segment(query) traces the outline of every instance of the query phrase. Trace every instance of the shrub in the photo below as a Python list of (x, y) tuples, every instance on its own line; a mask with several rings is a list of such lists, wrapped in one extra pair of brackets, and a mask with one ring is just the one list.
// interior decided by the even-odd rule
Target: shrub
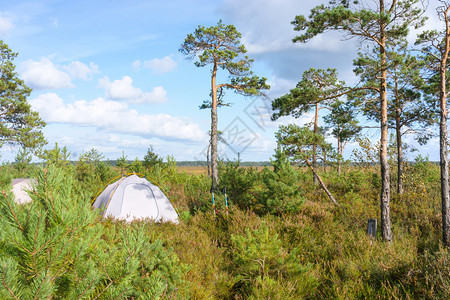
[(245, 235), (231, 235), (232, 247), (233, 273), (236, 276), (234, 288), (237, 294), (247, 297), (251, 296), (257, 298), (297, 299), (309, 295), (313, 295), (317, 282), (314, 276), (308, 273), (312, 265), (302, 265), (297, 256), (297, 251), (295, 248), (289, 252), (282, 247), (282, 243), (277, 234), (270, 231), (269, 227), (263, 222), (259, 229), (253, 231), (247, 230)]
[(173, 252), (164, 248), (160, 240), (151, 240), (142, 227), (118, 223), (104, 225), (97, 222), (97, 213), (91, 210), (88, 193), (81, 193), (73, 187), (74, 179), (71, 172), (50, 165), (48, 170), (41, 170), (37, 177), (37, 185), (32, 193), (32, 202), (22, 206), (15, 203), (11, 194), (3, 192), (0, 204), (0, 216), (3, 221), (0, 225), (0, 276), (4, 279), (0, 285), (0, 298), (21, 298), (25, 299), (38, 298), (121, 298), (145, 297), (153, 299), (168, 296), (176, 292), (176, 287), (180, 284), (184, 267)]
[(261, 176), (264, 186), (264, 190), (261, 194), (259, 202), (264, 204), (260, 209), (261, 213), (279, 214), (286, 213), (294, 213), (298, 212), (305, 199), (302, 194), (302, 190), (299, 185), (300, 181), (299, 171), (295, 170), (284, 153), (279, 148), (275, 156), (276, 160), (272, 161), (273, 170), (267, 167), (262, 171)]

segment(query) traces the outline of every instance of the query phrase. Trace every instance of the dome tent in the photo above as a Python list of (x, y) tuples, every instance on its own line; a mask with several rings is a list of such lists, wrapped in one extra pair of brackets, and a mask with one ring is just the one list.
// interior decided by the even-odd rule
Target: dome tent
[(15, 200), (16, 203), (21, 204), (31, 202), (32, 200), (27, 191), (31, 191), (35, 188), (34, 187), (36, 184), (35, 180), (27, 178), (17, 178), (12, 180), (12, 185), (11, 192), (13, 193)]
[(96, 208), (103, 209), (102, 214), (104, 218), (110, 217), (123, 220), (130, 221), (137, 219), (145, 219), (147, 218), (162, 222), (169, 221), (177, 223), (180, 221), (178, 215), (170, 200), (156, 183), (154, 184), (148, 181), (145, 177), (134, 174), (128, 174), (113, 183), (107, 185), (99, 195), (94, 199), (93, 206)]

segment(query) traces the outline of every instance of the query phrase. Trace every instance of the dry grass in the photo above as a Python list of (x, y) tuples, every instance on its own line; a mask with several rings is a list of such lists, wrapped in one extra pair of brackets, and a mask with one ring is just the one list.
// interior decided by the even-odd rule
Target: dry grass
[(205, 166), (177, 166), (177, 168), (180, 173), (185, 172), (188, 174), (193, 175), (207, 175), (207, 167)]
[[(207, 175), (207, 167), (205, 166), (177, 166), (177, 168), (180, 173), (185, 172), (190, 175)], [(252, 167), (260, 171), (265, 167), (261, 166), (255, 166), (257, 167)], [(251, 167), (244, 166), (240, 168), (249, 168)]]

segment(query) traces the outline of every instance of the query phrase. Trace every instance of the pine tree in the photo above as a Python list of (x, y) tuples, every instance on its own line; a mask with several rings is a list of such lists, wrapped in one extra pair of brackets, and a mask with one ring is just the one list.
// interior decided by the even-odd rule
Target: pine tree
[[(208, 65), (212, 65), (211, 76), (211, 102), (206, 104), (207, 107), (211, 107), (211, 136), (210, 140), (211, 150), (211, 168), (212, 190), (219, 186), (217, 166), (218, 160), (217, 142), (218, 140), (218, 125), (217, 107), (222, 104), (222, 97), (224, 89), (230, 89), (241, 95), (248, 96), (262, 95), (264, 91), (270, 88), (266, 83), (266, 78), (261, 78), (253, 74), (251, 67), (253, 60), (244, 55), (247, 51), (240, 40), (242, 36), (233, 25), (224, 25), (221, 20), (215, 26), (209, 27), (199, 26), (193, 34), (189, 34), (180, 48), (180, 52), (186, 55), (190, 58), (198, 58), (198, 61), (194, 64), (198, 67), (203, 67)], [(229, 73), (230, 82), (217, 83), (217, 79), (219, 68)]]
[[(334, 197), (328, 189), (312, 163), (312, 159), (313, 155), (320, 156), (322, 153), (322, 160), (327, 152), (331, 153), (332, 146), (326, 142), (323, 135), (317, 134), (312, 131), (306, 126), (302, 128), (293, 124), (286, 126), (281, 126), (276, 134), (278, 146), (279, 144), (285, 152), (294, 162), (305, 163), (307, 166), (318, 179), (319, 183), (330, 199), (335, 205), (339, 205)], [(317, 149), (321, 149), (321, 153), (317, 153)], [(315, 144), (318, 148), (313, 148)]]
[(362, 43), (366, 42), (377, 45), (379, 51), (378, 60), (381, 67), (377, 77), (379, 81), (379, 90), (380, 124), (381, 133), (380, 142), (380, 159), (382, 183), (380, 196), (381, 226), (382, 236), (385, 241), (391, 241), (392, 237), (390, 214), (390, 172), (387, 154), (388, 138), (387, 81), (387, 61), (386, 46), (389, 41), (405, 37), (411, 26), (417, 27), (423, 25), (422, 11), (415, 6), (419, 0), (398, 0), (356, 1), (343, 0), (339, 1), (331, 0), (328, 6), (320, 5), (312, 9), (308, 19), (302, 15), (298, 15), (293, 22), (294, 30), (303, 32), (292, 41), (305, 43), (317, 35), (327, 31), (340, 31), (349, 38), (358, 38)]
[(30, 105), (27, 101), (27, 97), (30, 95), (31, 91), (18, 76), (15, 70), (14, 60), (18, 54), (11, 51), (6, 43), (0, 40), (0, 137), (0, 147), (5, 143), (16, 144), (32, 150), (37, 154), (41, 147), (45, 145), (46, 141), (41, 130), (46, 125), (44, 121), (40, 119), (39, 114), (31, 109)]
[[(304, 72), (301, 80), (294, 89), (291, 89), (289, 93), (272, 101), (272, 108), (274, 112), (271, 120), (275, 120), (282, 116), (286, 116), (291, 115), (297, 118), (312, 110), (314, 111), (313, 132), (319, 135), (319, 111), (324, 108), (329, 108), (341, 96), (348, 90), (345, 86), (344, 82), (338, 80), (336, 69), (329, 69), (325, 70), (312, 68)], [(313, 145), (312, 158), (312, 167), (317, 168), (317, 145)], [(318, 183), (317, 176), (313, 176), (314, 183)]]

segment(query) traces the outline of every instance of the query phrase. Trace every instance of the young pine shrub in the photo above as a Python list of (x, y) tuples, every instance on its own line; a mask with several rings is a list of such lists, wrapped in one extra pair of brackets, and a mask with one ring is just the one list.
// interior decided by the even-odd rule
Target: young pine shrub
[(0, 297), (21, 299), (65, 297), (70, 294), (72, 289), (77, 289), (78, 296), (93, 293), (95, 285), (101, 280), (100, 272), (96, 271), (95, 265), (90, 256), (95, 243), (101, 231), (101, 225), (95, 223), (96, 215), (89, 209), (89, 202), (81, 195), (74, 195), (72, 187), (72, 177), (64, 171), (50, 166), (48, 171), (41, 170), (38, 174), (36, 187), (32, 194), (33, 202), (22, 205), (15, 204), (13, 195), (2, 193), (0, 207), (0, 217), (2, 221), (0, 225), (0, 276), (5, 279), (0, 285)]
[(233, 162), (229, 161), (227, 163), (221, 162), (219, 165), (219, 181), (222, 186), (226, 186), (230, 203), (234, 204), (240, 209), (245, 210), (250, 209), (258, 212), (263, 204), (259, 201), (260, 199), (261, 186), (260, 173), (257, 169), (250, 167), (251, 168), (240, 167), (240, 161)]
[(102, 281), (96, 286), (95, 295), (107, 299), (125, 298), (138, 299), (156, 299), (167, 298), (177, 293), (177, 289), (183, 284), (182, 278), (186, 269), (185, 265), (180, 264), (178, 257), (173, 253), (172, 249), (166, 250), (161, 239), (153, 240), (152, 235), (144, 223), (136, 222), (134, 224), (118, 223), (108, 223), (104, 231), (102, 238), (99, 242), (98, 249), (93, 256), (99, 270), (102, 270)]
[(261, 298), (272, 299), (299, 299), (313, 295), (317, 285), (317, 281), (314, 275), (310, 272), (311, 266), (301, 264), (295, 248), (289, 251), (282, 247), (282, 243), (277, 234), (272, 232), (267, 225), (263, 222), (258, 230), (247, 230), (245, 235), (231, 235), (232, 244), (231, 248), (233, 265), (232, 269), (235, 277), (233, 289), (238, 297), (259, 299)]
[(77, 192), (74, 182), (73, 174), (65, 169), (49, 166), (48, 170), (42, 170), (38, 173), (36, 186), (32, 194), (33, 202), (22, 205), (15, 204), (12, 194), (2, 193), (0, 204), (0, 270), (0, 298), (31, 299), (125, 298), (130, 297), (149, 299), (165, 298), (175, 292), (176, 286), (180, 284), (183, 267), (171, 250), (164, 249), (161, 241), (151, 241), (142, 228), (130, 228), (126, 223), (120, 228), (121, 223), (113, 224), (104, 231), (104, 224), (98, 222), (97, 213), (90, 208), (89, 195)]
[(260, 213), (265, 213), (279, 215), (286, 213), (294, 213), (298, 212), (305, 199), (302, 194), (302, 190), (299, 185), (300, 181), (301, 181), (299, 173), (290, 163), (287, 157), (280, 148), (277, 148), (275, 156), (276, 159), (271, 162), (273, 170), (266, 167), (261, 173), (261, 178), (264, 185), (264, 190), (261, 194), (259, 201), (263, 204), (260, 209)]

